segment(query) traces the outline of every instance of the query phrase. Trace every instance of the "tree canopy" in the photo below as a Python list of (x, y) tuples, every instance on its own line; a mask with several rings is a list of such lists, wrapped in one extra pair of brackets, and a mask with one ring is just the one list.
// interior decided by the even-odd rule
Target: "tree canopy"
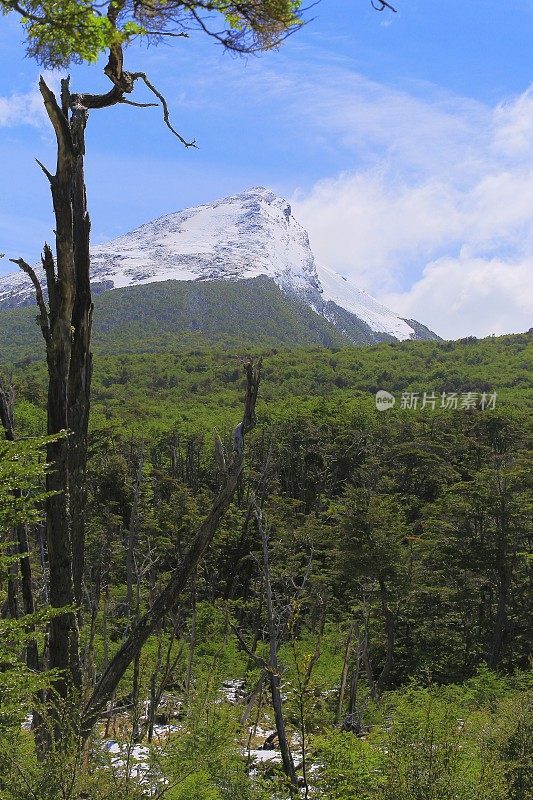
[(303, 24), (301, 0), (247, 0), (240, 2), (233, 0), (116, 0), (106, 3), (93, 0), (0, 0), (0, 7), (5, 15), (14, 12), (19, 14), (24, 28), (27, 53), (45, 67), (62, 68), (72, 63), (95, 62), (102, 53), (117, 46), (126, 46), (138, 38), (152, 44), (166, 37), (187, 36), (190, 30), (198, 29), (211, 36), (228, 49), (249, 53), (275, 48), (289, 34)]

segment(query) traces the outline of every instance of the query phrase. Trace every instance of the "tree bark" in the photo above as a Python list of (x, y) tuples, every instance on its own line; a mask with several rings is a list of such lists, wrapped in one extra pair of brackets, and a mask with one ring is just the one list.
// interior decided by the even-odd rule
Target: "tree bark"
[[(49, 596), (51, 607), (67, 609), (51, 619), (49, 640), (50, 666), (59, 672), (54, 688), (65, 698), (70, 686), (81, 688), (78, 615), (81, 611), (84, 564), (87, 442), (92, 364), (90, 349), (93, 305), (91, 300), (89, 246), (90, 222), (87, 207), (84, 175), (85, 131), (89, 109), (100, 109), (126, 102), (137, 81), (143, 82), (162, 105), (164, 123), (187, 148), (195, 145), (187, 141), (171, 126), (166, 101), (143, 72), (131, 73), (124, 70), (122, 45), (118, 41), (110, 47), (108, 61), (103, 71), (113, 85), (105, 94), (70, 93), (68, 78), (61, 82), (61, 105), (41, 76), (39, 86), (46, 110), (55, 132), (57, 144), (56, 173), (52, 174), (40, 164), (50, 183), (54, 208), (56, 253), (54, 258), (47, 244), (44, 249), (43, 265), (46, 276), (49, 311), (46, 307), (41, 286), (33, 269), (21, 259), (13, 260), (28, 274), (34, 285), (40, 314), (38, 320), (45, 340), (48, 371), (48, 433), (53, 436), (69, 430), (69, 437), (61, 437), (47, 446), (47, 460), (54, 467), (47, 475), (47, 488), (52, 494), (46, 504), (48, 554), (49, 560)], [(109, 22), (115, 29), (120, 8), (112, 3), (106, 13)]]
[(394, 613), (390, 610), (388, 594), (387, 588), (384, 579), (380, 577), (379, 580), (380, 596), (385, 625), (386, 641), (386, 655), (384, 665), (375, 686), (376, 696), (380, 696), (391, 672), (394, 662), (395, 632), (395, 628), (396, 618)]
[[(68, 87), (63, 81), (62, 109), (41, 77), (39, 84), (47, 112), (55, 131), (57, 142), (56, 175), (49, 175), (56, 223), (56, 264), (49, 248), (45, 246), (43, 264), (47, 278), (49, 306), (48, 326), (41, 325), (46, 342), (49, 380), (47, 409), (49, 435), (56, 435), (70, 430), (69, 409), (69, 386), (76, 381), (75, 364), (71, 375), (71, 362), (74, 338), (78, 336), (74, 328), (74, 310), (76, 306), (77, 277), (82, 271), (82, 264), (76, 263), (75, 248), (74, 195), (77, 175), (82, 167), (84, 150), (83, 137), (87, 112), (80, 110), (69, 120), (66, 105)], [(77, 599), (74, 584), (74, 562), (79, 563), (84, 557), (73, 550), (72, 521), (78, 494), (69, 477), (72, 458), (70, 436), (61, 436), (47, 446), (47, 461), (53, 465), (47, 476), (47, 490), (54, 493), (47, 501), (47, 535), (50, 578), (50, 603), (53, 608), (71, 608), (51, 619), (49, 645), (50, 667), (61, 671), (54, 688), (65, 698), (71, 685), (79, 689), (82, 680), (79, 651), (79, 629), (74, 607)], [(72, 429), (72, 450), (81, 450), (77, 430)], [(88, 274), (88, 259), (85, 267)]]
[(85, 479), (90, 388), (92, 366), (90, 350), (92, 312), (89, 266), (89, 221), (84, 180), (84, 135), (88, 112), (77, 96), (70, 95), (68, 79), (62, 81), (61, 107), (41, 76), (39, 84), (46, 110), (55, 132), (57, 144), (56, 171), (54, 175), (41, 165), (50, 183), (56, 226), (55, 233), (56, 259), (46, 244), (42, 260), (47, 283), (49, 311), (45, 305), (42, 288), (34, 271), (20, 259), (16, 262), (32, 279), (40, 312), (39, 321), (45, 342), (48, 373), (47, 429), (50, 436), (61, 435), (47, 446), (47, 460), (53, 466), (47, 475), (47, 490), (53, 494), (46, 501), (47, 535), (49, 570), (49, 599), (52, 607), (68, 609), (51, 619), (49, 643), (50, 667), (60, 671), (54, 686), (61, 696), (66, 697), (70, 685), (80, 689), (82, 681), (79, 648), (79, 630), (75, 607), (81, 608), (85, 536)]
[(279, 664), (277, 656), (278, 636), (274, 617), (269, 559), (268, 535), (263, 523), (261, 509), (256, 504), (254, 513), (258, 529), (262, 539), (264, 583), (269, 639), (269, 659), (267, 670), (270, 687), (277, 734), (284, 771), (289, 781), (289, 789), (292, 797), (298, 794), (298, 780), (287, 736), (283, 710), (283, 702), (281, 692)]
[[(82, 606), (82, 584), (84, 569), (87, 443), (90, 400), (90, 391), (92, 372), (92, 356), (90, 351), (93, 307), (91, 296), (89, 243), (90, 223), (87, 206), (84, 170), (84, 131), (88, 112), (83, 106), (77, 105), (71, 115), (71, 126), (76, 149), (72, 180), (73, 247), (76, 288), (71, 320), (72, 340), (68, 388), (68, 423), (71, 434), (69, 444), (69, 469), (71, 512), (72, 564), (74, 591), (77, 605)], [(65, 112), (71, 102), (67, 82), (63, 82), (63, 91)]]
[(347, 637), (345, 647), (343, 665), (340, 684), (338, 701), (335, 719), (335, 725), (338, 726), (341, 720), (343, 706), (348, 674), (350, 660), (352, 648), (352, 642), (356, 627), (356, 621), (354, 620), (350, 626)]

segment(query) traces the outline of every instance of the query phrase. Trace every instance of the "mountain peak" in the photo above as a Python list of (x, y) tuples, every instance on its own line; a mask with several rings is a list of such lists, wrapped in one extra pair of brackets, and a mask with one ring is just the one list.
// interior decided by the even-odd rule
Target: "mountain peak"
[[(213, 202), (163, 216), (109, 242), (91, 249), (91, 280), (95, 291), (99, 291), (167, 280), (188, 281), (241, 280), (263, 276), (270, 278), (285, 294), (302, 301), (345, 333), (352, 325), (346, 314), (357, 317), (371, 333), (399, 339), (417, 338), (418, 330), (335, 272), (316, 263), (306, 232), (293, 216), (290, 204), (270, 189), (258, 186)], [(33, 290), (26, 275), (16, 274), (0, 279), (0, 306), (21, 305), (33, 301)]]
[(237, 195), (236, 196), (254, 195), (261, 196), (270, 197), (274, 198), (278, 196), (270, 189), (264, 186), (254, 186), (250, 187)]
[(206, 204), (215, 207), (220, 204), (232, 203), (233, 204), (241, 204), (243, 208), (253, 213), (261, 214), (268, 211), (269, 207), (280, 210), (288, 221), (292, 213), (291, 206), (288, 201), (267, 187), (261, 186), (255, 186), (247, 189), (240, 193), (223, 198), (211, 204)]

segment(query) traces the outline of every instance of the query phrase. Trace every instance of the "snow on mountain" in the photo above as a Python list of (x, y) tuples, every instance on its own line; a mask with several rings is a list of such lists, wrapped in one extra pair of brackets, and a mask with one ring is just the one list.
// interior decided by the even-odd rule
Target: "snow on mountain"
[(412, 338), (414, 330), (405, 320), (381, 304), (365, 291), (358, 288), (341, 275), (321, 265), (317, 265), (317, 272), (322, 291), (322, 298), (333, 302), (342, 308), (354, 314), (368, 324), (373, 331), (388, 333), (401, 340)]
[(235, 280), (266, 275), (275, 279), (282, 289), (285, 285), (304, 292), (311, 286), (318, 290), (314, 260), (306, 233), (292, 216), (290, 205), (266, 189), (258, 188), (228, 198), (162, 217), (106, 244), (94, 247), (92, 251), (92, 273), (95, 280), (113, 280), (115, 287), (165, 280), (201, 280), (226, 279)]
[[(374, 331), (391, 335), (398, 339), (416, 338), (415, 328), (338, 274), (326, 267), (316, 264), (306, 232), (293, 217), (290, 204), (267, 189), (259, 187), (217, 201), (161, 217), (109, 242), (92, 248), (91, 278), (95, 289), (102, 290), (168, 280), (190, 281), (237, 280), (265, 275), (273, 279), (283, 292), (304, 301), (317, 312), (336, 325), (334, 304), (355, 315)], [(33, 289), (27, 277), (20, 272), (0, 278), (0, 307), (26, 305), (33, 300)]]
[[(14, 307), (21, 305), (27, 305), (34, 300), (34, 292), (32, 284), (26, 275), (22, 271), (17, 271), (6, 275), (0, 278), (0, 309)], [(37, 271), (40, 277), (42, 276), (42, 271), (37, 267)]]

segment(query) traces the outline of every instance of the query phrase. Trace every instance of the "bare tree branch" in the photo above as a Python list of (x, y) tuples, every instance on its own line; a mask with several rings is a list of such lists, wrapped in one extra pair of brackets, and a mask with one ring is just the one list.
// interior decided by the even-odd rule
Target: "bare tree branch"
[(122, 98), (117, 102), (121, 104), (126, 104), (132, 106), (140, 108), (157, 107), (160, 105), (156, 103), (141, 103), (129, 100), (125, 98)]
[(380, 4), (379, 6), (374, 3), (374, 0), (371, 0), (371, 4), (373, 8), (377, 11), (382, 12), (387, 8), (394, 13), (397, 13), (397, 9), (384, 0), (377, 0)]
[(188, 142), (172, 125), (170, 121), (170, 116), (167, 102), (165, 98), (142, 71), (137, 73), (132, 73), (132, 79), (141, 79), (154, 95), (159, 99), (163, 109), (163, 118), (166, 125), (171, 131), (187, 149), (197, 147), (195, 140)]
[(266, 671), (268, 670), (268, 663), (262, 658), (252, 651), (248, 645), (240, 629), (236, 626), (230, 623), (231, 628), (237, 637), (243, 649), (250, 659), (254, 661)]
[(67, 119), (59, 105), (54, 94), (47, 85), (42, 76), (40, 76), (39, 83), (39, 88), (44, 101), (46, 110), (55, 132), (58, 146), (58, 153), (59, 157), (64, 156), (65, 149), (72, 146), (72, 139), (70, 127)]
[(36, 293), (36, 300), (40, 313), (38, 320), (45, 342), (48, 344), (50, 340), (50, 332), (48, 312), (46, 306), (41, 285), (35, 272), (31, 266), (21, 258), (17, 259), (8, 259), (13, 263), (19, 266), (20, 269), (28, 275), (34, 286)]
[(160, 31), (150, 31), (146, 30), (142, 35), (149, 36), (163, 37), (182, 38), (189, 38), (189, 34), (184, 31), (180, 32)]
[(55, 268), (54, 258), (50, 246), (45, 242), (41, 259), (47, 282), (49, 308), (53, 309), (57, 307), (57, 290)]
[(44, 173), (48, 179), (50, 183), (52, 183), (54, 178), (54, 177), (50, 172), (39, 159), (35, 159), (37, 163)]
[(132, 628), (128, 636), (103, 673), (84, 709), (82, 735), (86, 737), (118, 685), (126, 670), (140, 651), (146, 641), (167, 614), (173, 611), (176, 606), (180, 596), (214, 536), (223, 517), (230, 505), (240, 480), (244, 466), (244, 437), (255, 423), (255, 409), (261, 374), (261, 359), (256, 366), (251, 360), (245, 364), (247, 386), (243, 418), (234, 431), (233, 453), (229, 461), (226, 480), (215, 499), (209, 512), (201, 524), (191, 545), (184, 558), (150, 608)]

